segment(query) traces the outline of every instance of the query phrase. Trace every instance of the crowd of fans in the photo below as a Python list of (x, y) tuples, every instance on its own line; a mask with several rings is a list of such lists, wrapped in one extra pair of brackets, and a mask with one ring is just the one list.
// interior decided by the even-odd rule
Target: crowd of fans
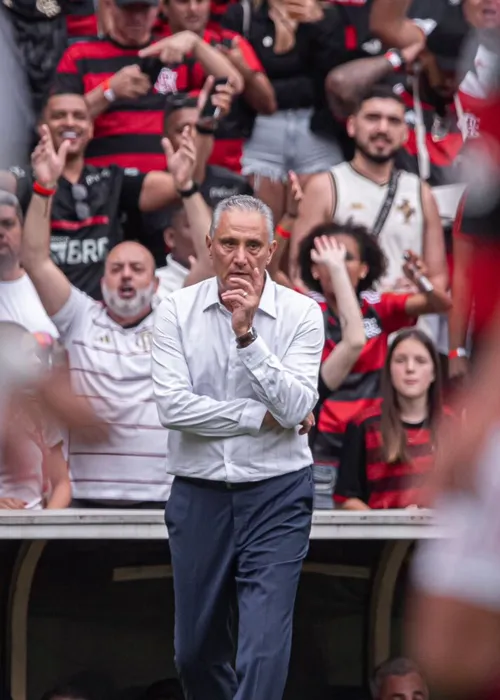
[(150, 357), (155, 306), (170, 293), (213, 275), (205, 241), (210, 229), (212, 211), (223, 199), (255, 194), (272, 208), (278, 247), (268, 271), (273, 280), (314, 297), (323, 309), (326, 335), (315, 427), (310, 436), (315, 469), (316, 507), (352, 509), (426, 507), (424, 482), (433, 465), (436, 422), (447, 418), (442, 388), (466, 372), (470, 317), (459, 303), (466, 256), (462, 239), (451, 235), (468, 174), (461, 166), (468, 145), (481, 137), (481, 111), (496, 83), (500, 3), (496, 0), (157, 0), (4, 0), (2, 11), (30, 92), (32, 119), (26, 119), (32, 154), (0, 173), (0, 331), (2, 335), (0, 508), (124, 507), (158, 508), (168, 499), (166, 439), (153, 398)]

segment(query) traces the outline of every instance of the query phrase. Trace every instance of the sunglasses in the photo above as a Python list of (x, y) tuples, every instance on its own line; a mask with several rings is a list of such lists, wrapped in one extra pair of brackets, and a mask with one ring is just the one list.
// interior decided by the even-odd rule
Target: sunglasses
[(76, 214), (79, 220), (82, 221), (90, 217), (90, 207), (88, 203), (88, 190), (86, 186), (81, 184), (73, 184), (72, 187), (72, 195), (75, 202), (75, 208)]

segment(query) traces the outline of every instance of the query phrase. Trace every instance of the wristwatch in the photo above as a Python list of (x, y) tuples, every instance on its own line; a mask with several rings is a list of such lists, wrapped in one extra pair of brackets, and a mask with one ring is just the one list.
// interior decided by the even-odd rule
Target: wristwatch
[(256, 340), (258, 336), (256, 330), (252, 327), (244, 334), (236, 338), (236, 342), (238, 349), (242, 349), (246, 347)]
[(183, 190), (177, 190), (178, 195), (183, 199), (189, 198), (190, 197), (199, 192), (199, 187), (197, 183), (193, 181), (192, 185), (188, 188)]
[(394, 48), (390, 48), (384, 55), (384, 58), (390, 63), (392, 67), (395, 71), (399, 69), (403, 65), (404, 61), (403, 57), (400, 51)]

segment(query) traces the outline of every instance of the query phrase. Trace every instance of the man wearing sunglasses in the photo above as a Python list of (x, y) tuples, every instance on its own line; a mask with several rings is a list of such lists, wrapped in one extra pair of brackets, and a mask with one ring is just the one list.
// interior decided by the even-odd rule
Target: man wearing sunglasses
[[(139, 212), (149, 212), (157, 210), (179, 200), (183, 193), (177, 191), (172, 174), (155, 170), (145, 174), (134, 168), (121, 168), (115, 165), (101, 167), (85, 164), (85, 150), (93, 134), (93, 126), (85, 100), (77, 93), (51, 96), (45, 109), (44, 118), (56, 149), (65, 141), (69, 143), (64, 166), (53, 201), (51, 217), (51, 255), (72, 285), (98, 300), (102, 299), (100, 281), (103, 275), (105, 259), (108, 251), (124, 239), (123, 217), (135, 218)], [(4, 177), (2, 186), (17, 194), (23, 210), (27, 210), (33, 192), (33, 178), (30, 169), (11, 168), (11, 177)]]

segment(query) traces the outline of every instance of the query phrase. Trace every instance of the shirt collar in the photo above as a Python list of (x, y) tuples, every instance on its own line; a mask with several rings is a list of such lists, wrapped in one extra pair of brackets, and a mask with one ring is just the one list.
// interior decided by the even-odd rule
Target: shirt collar
[[(276, 307), (276, 286), (267, 272), (263, 291), (259, 303), (258, 310), (262, 311), (273, 318), (277, 318)], [(203, 312), (215, 305), (220, 303), (217, 278), (215, 277), (208, 280), (206, 296), (203, 307)]]

